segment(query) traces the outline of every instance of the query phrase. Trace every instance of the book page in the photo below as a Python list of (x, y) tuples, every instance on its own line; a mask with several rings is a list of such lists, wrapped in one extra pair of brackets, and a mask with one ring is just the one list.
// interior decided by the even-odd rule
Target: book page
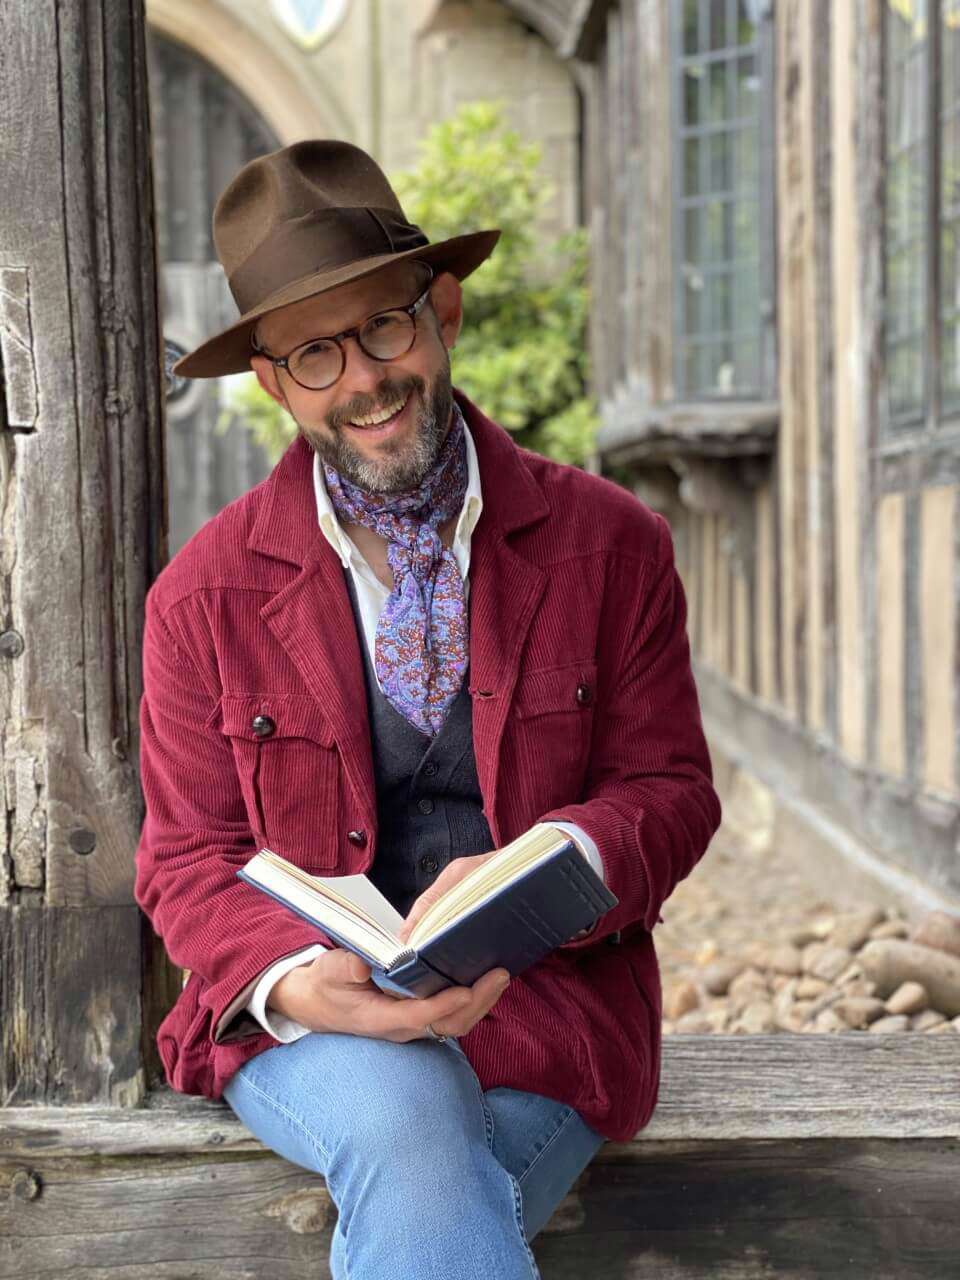
[(244, 874), (317, 924), (320, 929), (348, 942), (386, 968), (408, 949), (397, 940), (394, 924), (403, 920), (392, 906), (365, 876), (313, 877), (270, 849), (261, 849), (244, 867)]
[(421, 917), (408, 939), (408, 944), (415, 949), (432, 940), (446, 928), (462, 918), (491, 898), (506, 884), (517, 878), (538, 862), (548, 858), (571, 842), (567, 834), (546, 824), (537, 824), (478, 867), (452, 888)]
[(387, 934), (396, 935), (404, 919), (364, 873), (345, 876), (329, 877), (311, 876), (312, 880), (326, 887), (341, 897), (345, 898), (357, 908), (359, 914), (364, 914), (378, 923)]

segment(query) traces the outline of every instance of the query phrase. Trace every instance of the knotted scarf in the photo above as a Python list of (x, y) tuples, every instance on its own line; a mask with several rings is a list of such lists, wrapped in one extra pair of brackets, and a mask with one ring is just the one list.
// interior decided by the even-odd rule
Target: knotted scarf
[(437, 735), (461, 686), (468, 656), (468, 628), (464, 581), (453, 552), (442, 544), (437, 528), (462, 510), (467, 483), (468, 469), (463, 421), (459, 407), (454, 403), (452, 423), (435, 462), (416, 489), (384, 494), (366, 492), (324, 463), (325, 484), (338, 517), (365, 526), (388, 540), (387, 558), (394, 586), (380, 613), (375, 636), (375, 670), (385, 697), (409, 722), (431, 738)]

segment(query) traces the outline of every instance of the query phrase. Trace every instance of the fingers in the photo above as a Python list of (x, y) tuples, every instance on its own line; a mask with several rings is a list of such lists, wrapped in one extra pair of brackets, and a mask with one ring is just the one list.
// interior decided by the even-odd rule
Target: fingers
[(428, 1022), (437, 1033), (457, 1036), (465, 1034), (491, 1010), (509, 984), (511, 974), (502, 967), (485, 973), (470, 989), (457, 988), (458, 991), (470, 990), (470, 997), (447, 1015), (439, 1013), (424, 1017), (425, 1010), (420, 1008), (420, 1025), (427, 1036), (431, 1033), (425, 1029)]
[(321, 963), (325, 982), (348, 986), (361, 985), (370, 982), (371, 968), (360, 956), (345, 948), (337, 947), (316, 958)]

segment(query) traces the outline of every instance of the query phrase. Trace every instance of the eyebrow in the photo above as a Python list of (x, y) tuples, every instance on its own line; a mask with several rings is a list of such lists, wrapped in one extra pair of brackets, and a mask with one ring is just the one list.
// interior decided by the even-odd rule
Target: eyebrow
[[(405, 302), (398, 302), (394, 301), (378, 306), (373, 310), (366, 310), (362, 317), (353, 324), (345, 325), (332, 332), (318, 333), (314, 332), (305, 337), (293, 340), (293, 347), (290, 346), (290, 339), (280, 345), (293, 350), (307, 342), (324, 339), (336, 338), (350, 329), (359, 326), (367, 319), (384, 311), (398, 308), (409, 304)], [(277, 350), (277, 344), (264, 342), (261, 334), (261, 345), (270, 350)]]

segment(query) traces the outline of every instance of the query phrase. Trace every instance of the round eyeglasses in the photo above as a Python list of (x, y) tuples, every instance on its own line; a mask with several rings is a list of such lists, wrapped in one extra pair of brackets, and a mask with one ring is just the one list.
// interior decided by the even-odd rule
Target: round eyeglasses
[(425, 303), (434, 274), (428, 266), (430, 274), (423, 292), (408, 306), (388, 309), (371, 315), (360, 325), (328, 337), (313, 338), (299, 345), (286, 356), (275, 356), (259, 346), (251, 332), (251, 347), (278, 368), (286, 368), (293, 379), (305, 389), (324, 390), (337, 382), (345, 368), (346, 354), (342, 344), (345, 339), (354, 337), (365, 354), (373, 359), (386, 362), (405, 354), (413, 347), (416, 337), (416, 318)]

